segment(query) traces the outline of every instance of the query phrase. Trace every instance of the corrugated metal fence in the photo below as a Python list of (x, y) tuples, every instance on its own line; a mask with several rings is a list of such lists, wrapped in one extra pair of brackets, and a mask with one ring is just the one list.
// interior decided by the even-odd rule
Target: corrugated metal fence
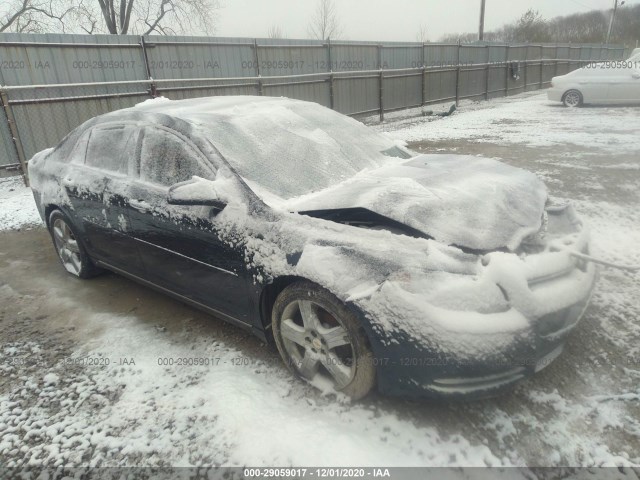
[(585, 61), (624, 59), (625, 47), (596, 45), (478, 45), (315, 41), (309, 40), (190, 37), (42, 34), (0, 34), (0, 170), (20, 172), (26, 161), (39, 150), (56, 144), (71, 130), (93, 116), (133, 105), (151, 96), (161, 95), (174, 99), (216, 95), (263, 95), (292, 97), (316, 102), (349, 115), (376, 113), (383, 119), (385, 112), (466, 98), (485, 99), (542, 88), (554, 77), (576, 68)]

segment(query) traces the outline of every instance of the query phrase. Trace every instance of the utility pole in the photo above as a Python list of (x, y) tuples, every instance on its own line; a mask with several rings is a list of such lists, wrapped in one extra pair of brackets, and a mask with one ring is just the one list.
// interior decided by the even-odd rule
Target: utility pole
[[(609, 44), (612, 31), (618, 6), (618, 0), (614, 0), (614, 6), (610, 19), (607, 36), (606, 39), (606, 44)], [(625, 4), (625, 0), (620, 1), (620, 6), (624, 5)]]
[(483, 42), (484, 38), (484, 34), (485, 12), (485, 8), (486, 0), (481, 0), (480, 20), (479, 23), (479, 36), (478, 40)]

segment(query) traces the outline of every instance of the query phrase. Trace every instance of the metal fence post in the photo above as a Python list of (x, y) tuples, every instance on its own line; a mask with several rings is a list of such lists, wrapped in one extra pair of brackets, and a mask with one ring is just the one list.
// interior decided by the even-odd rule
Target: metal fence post
[(260, 71), (259, 61), (258, 48), (257, 40), (258, 39), (254, 38), (253, 47), (254, 54), (255, 74), (258, 79), (257, 81), (258, 95), (261, 96), (263, 95), (263, 86)]
[(382, 60), (382, 46), (380, 43), (378, 46), (378, 63), (380, 71), (379, 76), (379, 94), (380, 116), (380, 122), (384, 122), (384, 78)]
[(554, 77), (557, 77), (558, 75), (558, 67), (559, 63), (558, 52), (559, 48), (557, 44), (556, 43), (555, 52), (555, 58), (554, 65), (555, 63), (554, 70)]
[(510, 45), (506, 45), (505, 54), (505, 97), (508, 97), (509, 89), (510, 66), (509, 59), (509, 53)]
[(145, 40), (143, 35), (141, 35), (140, 38), (140, 43), (142, 51), (146, 74), (148, 79), (151, 79), (152, 75), (150, 70), (150, 66), (147, 53), (146, 48)]
[(329, 37), (327, 40), (327, 57), (328, 61), (329, 83), (329, 92), (330, 108), (335, 110), (334, 99), (334, 80), (332, 60), (331, 49), (331, 40)]
[(529, 49), (528, 44), (525, 47), (525, 54), (523, 74), (524, 80), (524, 91), (526, 94), (527, 90), (528, 80), (527, 76), (528, 64), (528, 51)]
[(421, 74), (422, 72), (421, 79), (421, 106), (424, 106), (425, 104), (426, 70), (425, 47), (425, 43), (422, 43), (421, 52), (421, 61), (422, 67)]
[(157, 86), (152, 76), (150, 68), (145, 40), (142, 34), (140, 37), (140, 44), (141, 46), (147, 79), (150, 80), (150, 86), (149, 93), (152, 99), (157, 97)]
[(15, 119), (6, 91), (0, 86), (0, 105), (3, 109), (5, 113), (10, 134), (11, 134), (15, 152), (20, 164), (23, 175), (23, 179), (25, 186), (29, 187), (28, 171), (26, 158), (21, 140), (16, 126)]
[(485, 83), (485, 100), (489, 100), (489, 89), (490, 67), (490, 45), (486, 44), (487, 49), (486, 62)]
[(544, 52), (544, 48), (541, 44), (540, 49), (540, 74), (539, 89), (543, 89), (544, 79)]
[(455, 98), (455, 102), (457, 108), (459, 106), (460, 94), (460, 76), (461, 71), (460, 66), (460, 53), (461, 47), (460, 40), (459, 38), (457, 46), (457, 56), (456, 64), (457, 66), (456, 71), (456, 75)]

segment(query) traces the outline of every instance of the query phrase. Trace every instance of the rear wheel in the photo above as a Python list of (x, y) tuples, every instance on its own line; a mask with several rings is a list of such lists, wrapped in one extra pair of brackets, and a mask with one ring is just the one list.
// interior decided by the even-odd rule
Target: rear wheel
[(50, 214), (49, 221), (50, 231), (56, 251), (61, 262), (65, 269), (71, 274), (80, 278), (87, 279), (96, 275), (102, 271), (94, 265), (67, 217), (60, 210), (55, 210)]
[(375, 384), (375, 368), (373, 362), (373, 356), (364, 333), (355, 314), (348, 309), (340, 300), (326, 290), (310, 282), (301, 281), (293, 284), (283, 290), (276, 300), (272, 313), (272, 324), (275, 341), (280, 354), (288, 368), (297, 375), (317, 386), (332, 384), (334, 389), (356, 400), (368, 394)]
[(564, 94), (563, 99), (563, 103), (566, 107), (573, 108), (582, 106), (583, 102), (583, 98), (581, 93), (577, 90), (569, 90)]

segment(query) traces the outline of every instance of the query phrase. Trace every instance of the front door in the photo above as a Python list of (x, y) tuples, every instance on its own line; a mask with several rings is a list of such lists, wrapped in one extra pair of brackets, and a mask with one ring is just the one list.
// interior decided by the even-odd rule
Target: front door
[(224, 244), (215, 233), (216, 208), (201, 206), (186, 206), (168, 205), (167, 200), (169, 186), (189, 179), (195, 175), (213, 180), (215, 172), (206, 159), (188, 139), (168, 129), (148, 126), (144, 129), (140, 149), (139, 177), (129, 185), (129, 220), (149, 281), (234, 319), (247, 322), (250, 309), (248, 302), (248, 281), (242, 252)]
[(640, 103), (640, 69), (634, 68), (630, 67), (617, 69), (612, 80), (611, 89), (611, 103), (624, 104)]
[(585, 103), (605, 103), (609, 102), (610, 91), (612, 79), (612, 69), (603, 67), (604, 65), (596, 64), (591, 68), (584, 68), (580, 70), (578, 79), (579, 89), (583, 95)]

